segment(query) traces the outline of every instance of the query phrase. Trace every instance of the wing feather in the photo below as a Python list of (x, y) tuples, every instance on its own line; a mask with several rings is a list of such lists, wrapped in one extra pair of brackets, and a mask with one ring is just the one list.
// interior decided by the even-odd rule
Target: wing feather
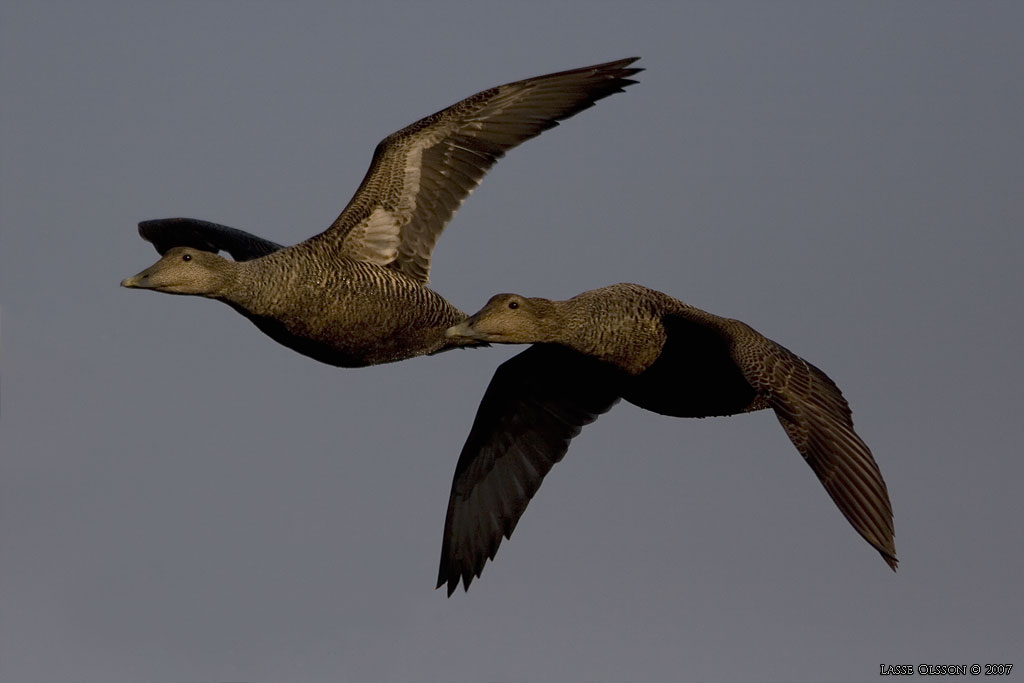
[(525, 509), (551, 468), (564, 457), (571, 439), (619, 400), (616, 388), (619, 375), (610, 366), (560, 347), (535, 345), (502, 364), (490, 382), (456, 466), (445, 523), (437, 587), (446, 585), (449, 597), (461, 581), (466, 589), (481, 573), (488, 558), (493, 560), (503, 537), (510, 538)]
[(753, 332), (761, 340), (753, 346), (737, 345), (736, 361), (752, 386), (767, 397), (785, 431), (844, 516), (863, 538), (876, 548), (891, 568), (896, 569), (898, 562), (895, 554), (893, 516), (886, 484), (869, 448), (854, 430), (851, 410), (836, 384), (821, 370), (779, 345)]
[(474, 95), (386, 137), (375, 149), (370, 168), (349, 204), (327, 230), (312, 239), (324, 242), (347, 257), (389, 266), (423, 282), (428, 282), (432, 251), (447, 223), (494, 163), (509, 150), (635, 82), (630, 77), (642, 70), (630, 66), (637, 58), (626, 59), (532, 78), (492, 88)]
[(190, 218), (178, 217), (145, 221), (138, 223), (138, 230), (141, 237), (152, 244), (161, 255), (174, 247), (185, 246), (211, 252), (227, 251), (237, 262), (255, 259), (281, 249), (282, 245), (273, 242), (240, 230), (216, 223)]

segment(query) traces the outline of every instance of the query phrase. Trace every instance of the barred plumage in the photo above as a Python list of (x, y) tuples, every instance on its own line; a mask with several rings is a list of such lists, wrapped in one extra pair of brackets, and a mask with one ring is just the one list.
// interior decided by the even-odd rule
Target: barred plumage
[[(290, 248), (233, 228), (185, 217), (140, 222), (139, 234), (154, 245), (164, 257), (148, 269), (122, 282), (123, 286), (209, 297), (225, 301), (280, 343), (323, 362), (346, 367), (390, 362), (472, 343), (445, 339), (444, 330), (466, 316), (428, 287), (431, 253), (445, 226), (492, 165), (509, 150), (635, 82), (630, 77), (642, 70), (631, 66), (637, 57), (517, 81), (480, 92), (388, 136), (377, 146), (369, 170), (348, 205), (326, 231)], [(220, 258), (218, 251), (228, 251), (235, 261)]]
[(488, 558), (493, 559), (503, 536), (508, 538), (548, 471), (563, 458), (573, 437), (621, 399), (657, 413), (678, 417), (729, 415), (772, 407), (789, 437), (851, 525), (896, 570), (892, 511), (885, 483), (870, 450), (854, 431), (850, 410), (838, 387), (819, 369), (740, 321), (720, 317), (639, 285), (621, 284), (587, 292), (564, 302), (502, 294), (494, 296), (483, 309), (447, 332), (451, 338), (496, 343), (527, 343), (533, 346), (499, 366), (488, 386), (456, 466), (445, 523), (437, 587), (446, 586), (450, 596), (461, 581), (467, 590), (474, 577), (479, 577)]

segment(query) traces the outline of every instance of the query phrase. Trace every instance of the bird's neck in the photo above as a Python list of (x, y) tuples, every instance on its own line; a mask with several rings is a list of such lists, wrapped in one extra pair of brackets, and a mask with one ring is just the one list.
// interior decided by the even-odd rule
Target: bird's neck
[(225, 276), (224, 285), (211, 296), (238, 309), (258, 315), (268, 314), (272, 312), (264, 309), (273, 308), (276, 301), (273, 291), (267, 291), (283, 284), (288, 276), (286, 267), (278, 259), (263, 258), (241, 262), (229, 262), (231, 267)]

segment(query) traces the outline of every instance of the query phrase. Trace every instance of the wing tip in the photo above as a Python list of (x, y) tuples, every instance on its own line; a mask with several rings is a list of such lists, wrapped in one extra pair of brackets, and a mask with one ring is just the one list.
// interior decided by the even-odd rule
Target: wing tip
[(886, 563), (893, 572), (897, 572), (898, 568), (899, 560), (896, 556), (893, 551), (880, 549), (879, 552)]
[[(624, 80), (630, 77), (645, 71), (645, 67), (635, 66), (629, 66), (640, 60), (641, 56), (633, 56), (595, 66), (595, 70), (606, 71), (618, 78)], [(637, 81), (629, 81), (629, 85)]]
[(617, 70), (638, 72), (645, 69), (642, 67), (629, 67), (642, 58), (636, 55), (594, 65), (590, 67), (582, 67), (597, 70), (608, 71)]
[(456, 573), (451, 571), (442, 564), (435, 589), (436, 590), (446, 586), (446, 597), (450, 599), (456, 591), (461, 580), (465, 592), (468, 592), (469, 587), (473, 580), (481, 574), (478, 571), (475, 575), (471, 572)]

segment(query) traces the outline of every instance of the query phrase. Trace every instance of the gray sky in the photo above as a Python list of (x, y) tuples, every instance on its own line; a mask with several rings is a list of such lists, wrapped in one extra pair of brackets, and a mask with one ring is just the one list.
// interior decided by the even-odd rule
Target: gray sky
[[(0, 6), (2, 415), (0, 473), (0, 680), (21, 683), (421, 681), (862, 680), (877, 678), (880, 664), (1021, 662), (1024, 609), (1021, 314), (1024, 186), (1024, 7), (1019, 3), (566, 3), (557, 8), (519, 3), (205, 4), (7, 3)], [(325, 228), (349, 200), (382, 136), (477, 91), (509, 80), (639, 54), (643, 81), (509, 154), (464, 205), (434, 252), (433, 287), (469, 312), (499, 290), (559, 298), (618, 281), (636, 281), (748, 323), (826, 370), (843, 389), (892, 492), (901, 570), (895, 575), (843, 520), (770, 413), (705, 420), (671, 420), (623, 404), (585, 431), (547, 480), (515, 532), (468, 594), (433, 591), (449, 484), (457, 456), (493, 368), (519, 348), (456, 352), (363, 370), (338, 370), (287, 351), (218, 302), (119, 289), (118, 282), (157, 258), (134, 231), (140, 219), (182, 215), (224, 222), (290, 244)]]

